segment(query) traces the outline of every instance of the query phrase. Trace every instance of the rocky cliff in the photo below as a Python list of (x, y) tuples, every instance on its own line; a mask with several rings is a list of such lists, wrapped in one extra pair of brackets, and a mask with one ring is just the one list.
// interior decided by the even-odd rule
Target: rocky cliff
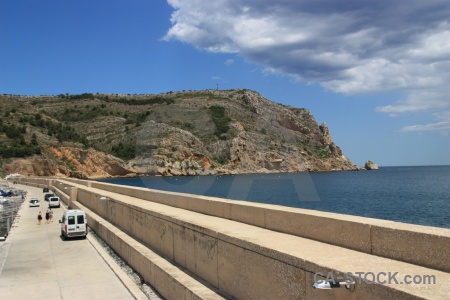
[(94, 95), (90, 94), (41, 97), (1, 96), (2, 105), (12, 104), (10, 120), (23, 124), (24, 144), (41, 148), (40, 154), (24, 158), (13, 158), (3, 163), (3, 171), (9, 173), (17, 172), (29, 175), (62, 175), (78, 177), (98, 177), (148, 175), (196, 175), (226, 173), (256, 173), (352, 170), (358, 169), (342, 152), (334, 142), (325, 123), (319, 125), (308, 110), (277, 104), (266, 99), (256, 92), (247, 90), (232, 90), (228, 91), (209, 90), (149, 95)]
[(16, 159), (9, 163), (4, 163), (2, 167), (7, 173), (19, 173), (24, 175), (43, 176), (65, 176), (78, 178), (82, 179), (87, 178), (103, 178), (117, 176), (123, 177), (136, 175), (133, 171), (128, 169), (123, 161), (113, 156), (91, 149), (84, 150), (72, 147), (58, 147), (60, 148), (48, 147), (42, 155), (38, 156), (36, 155), (30, 158), (22, 158)]

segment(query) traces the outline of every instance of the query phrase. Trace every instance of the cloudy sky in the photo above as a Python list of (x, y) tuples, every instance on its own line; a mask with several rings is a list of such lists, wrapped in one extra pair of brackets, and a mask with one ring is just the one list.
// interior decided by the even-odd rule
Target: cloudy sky
[(379, 1), (227, 0), (202, 1), (198, 0), (136, 0), (130, 1), (108, 0), (66, 0), (0, 0), (0, 93), (30, 95), (91, 92), (110, 93), (158, 93), (183, 90), (248, 88), (257, 91), (270, 100), (311, 110), (319, 123), (326, 121), (335, 141), (349, 158), (360, 166), (369, 158), (381, 165), (415, 165), (450, 164), (450, 89), (447, 85), (450, 81), (450, 1)]

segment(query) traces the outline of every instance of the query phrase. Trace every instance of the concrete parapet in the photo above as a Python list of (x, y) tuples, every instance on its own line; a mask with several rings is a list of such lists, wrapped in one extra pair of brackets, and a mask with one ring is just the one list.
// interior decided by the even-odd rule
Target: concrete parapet
[(360, 222), (355, 221), (352, 217), (331, 215), (332, 214), (304, 210), (280, 209), (269, 209), (265, 209), (266, 221), (266, 228), (312, 239), (360, 251), (367, 253), (371, 253), (371, 238), (370, 225)]
[(70, 209), (71, 207), (71, 205), (70, 204), (76, 201), (77, 201), (77, 195), (78, 189), (75, 187), (70, 187), (69, 194), (69, 196), (70, 202), (67, 204)]
[(89, 185), (91, 181), (89, 181), (73, 178), (65, 178), (62, 180), (66, 181), (76, 184), (81, 185), (88, 186), (88, 183)]
[[(305, 271), (300, 268), (280, 261), (272, 257), (263, 255), (249, 250), (225, 241), (219, 240), (218, 247), (219, 257), (218, 266), (219, 288), (228, 291), (232, 291), (233, 298), (240, 299), (305, 299), (306, 289), (312, 289), (312, 285), (306, 286), (306, 280)], [(268, 284), (264, 287), (264, 283)]]
[(443, 230), (439, 228), (420, 226), (414, 226), (409, 224), (390, 222), (384, 226), (383, 221), (379, 221), (380, 224), (372, 225), (371, 229), (372, 235), (372, 254), (391, 258), (402, 261), (406, 261), (427, 267), (450, 272), (450, 234), (448, 230)]
[(36, 187), (42, 187), (40, 188), (46, 187), (51, 188), (55, 179), (54, 178), (32, 177), (23, 177), (18, 179), (21, 183)]
[[(107, 193), (108, 206), (113, 213), (105, 214), (107, 219), (125, 233), (166, 258), (206, 281), (230, 298), (247, 299), (303, 299), (307, 297), (345, 299), (351, 296), (348, 290), (315, 291), (312, 287), (313, 283), (312, 278), (315, 272), (342, 274), (349, 272), (372, 272), (376, 274), (390, 270), (397, 271), (401, 274), (426, 274), (435, 276), (441, 284), (434, 287), (445, 295), (450, 294), (450, 288), (443, 283), (450, 278), (450, 274), (405, 263), (371, 255), (361, 252), (327, 244), (230, 220), (219, 218), (121, 195)], [(435, 292), (431, 292), (424, 286), (413, 286), (366, 284), (357, 287), (351, 297), (369, 299), (386, 298), (437, 298)], [(141, 261), (139, 252), (123, 246), (117, 233), (107, 237), (108, 242), (127, 261)], [(78, 200), (88, 206), (97, 207), (94, 202), (100, 202), (97, 191), (86, 190), (82, 193), (97, 193), (95, 198), (84, 195), (88, 201)], [(174, 280), (162, 276), (167, 280), (159, 283), (163, 289), (169, 280)], [(118, 219), (129, 219), (130, 223)], [(84, 197), (80, 191), (79, 196)]]
[[(173, 277), (167, 278), (168, 272), (146, 261), (140, 253), (148, 248), (161, 256), (155, 260), (165, 259), (199, 277), (228, 297), (241, 299), (308, 298), (328, 298), (345, 299), (350, 296), (344, 288), (318, 292), (312, 288), (312, 277), (315, 272), (342, 274), (349, 272), (371, 272), (375, 274), (388, 271), (399, 272), (399, 276), (412, 275), (433, 275), (437, 280), (437, 284), (432, 286), (421, 285), (369, 284), (358, 286), (351, 297), (356, 299), (399, 298), (415, 298), (444, 299), (450, 297), (449, 250), (450, 230), (374, 219), (262, 204), (244, 202), (127, 187), (92, 182), (91, 186), (65, 182), (67, 187), (76, 186), (79, 205), (111, 223), (112, 228), (99, 235), (125, 259), (152, 279), (156, 288), (166, 289)], [(127, 236), (135, 241), (126, 245), (122, 242)], [(91, 223), (101, 231), (103, 227)], [(161, 277), (155, 278), (157, 272)]]
[(62, 193), (69, 195), (70, 193), (70, 191), (73, 186), (68, 182), (64, 180), (55, 180), (53, 183), (53, 189), (57, 189)]
[[(323, 242), (389, 258), (395, 259), (445, 271), (450, 271), (450, 264), (444, 263), (450, 260), (450, 229), (429, 227), (347, 215), (272, 205), (231, 200), (171, 192), (160, 191), (143, 188), (123, 186), (98, 182), (92, 182), (91, 186), (102, 190), (159, 203), (236, 221)], [(430, 241), (430, 243), (419, 243), (420, 240)]]
[(69, 195), (68, 195), (64, 193), (58, 189), (55, 189), (55, 193), (60, 199), (62, 201), (67, 205), (68, 205), (70, 201), (68, 200), (70, 199)]
[(225, 299), (218, 291), (211, 286), (179, 268), (120, 230), (90, 210), (77, 202), (77, 207), (86, 211), (88, 215), (88, 221), (92, 229), (106, 242), (143, 277), (145, 281), (155, 287), (162, 296), (167, 299)]

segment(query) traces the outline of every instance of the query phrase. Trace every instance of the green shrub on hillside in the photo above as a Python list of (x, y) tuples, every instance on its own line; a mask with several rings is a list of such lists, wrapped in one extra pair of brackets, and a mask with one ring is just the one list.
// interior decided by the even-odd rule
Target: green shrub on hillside
[(123, 116), (126, 118), (125, 124), (133, 124), (133, 122), (137, 126), (144, 122), (150, 114), (149, 110), (145, 112), (134, 114), (127, 114)]
[[(44, 120), (41, 114), (36, 114), (33, 116), (24, 116), (20, 118), (20, 123), (27, 123), (34, 127), (39, 127), (47, 130), (47, 134), (50, 136), (53, 136), (57, 138), (59, 142), (67, 141), (70, 142), (79, 142), (83, 144), (87, 147), (88, 143), (87, 138), (77, 133), (74, 128), (69, 125), (60, 123), (54, 122), (50, 120)], [(18, 127), (14, 126), (13, 128), (0, 124), (0, 128), (4, 129), (10, 132), (8, 137), (13, 138), (18, 138), (17, 133)], [(32, 135), (32, 143), (37, 144), (36, 135), (34, 135), (34, 139)], [(22, 133), (26, 132), (25, 125), (20, 129)], [(70, 118), (70, 112), (66, 115)]]
[(56, 112), (52, 114), (53, 117), (62, 122), (76, 122), (92, 120), (100, 116), (107, 116), (110, 114), (108, 111), (98, 108), (100, 107), (95, 106), (90, 109), (82, 110), (83, 109), (69, 108), (65, 109), (63, 113), (59, 112)]
[(209, 109), (213, 121), (216, 127), (216, 131), (215, 134), (220, 138), (222, 134), (226, 133), (229, 129), (228, 123), (232, 120), (229, 117), (225, 116), (225, 108), (220, 106), (210, 106)]
[(36, 146), (28, 145), (27, 144), (18, 146), (6, 146), (2, 144), (0, 146), (0, 156), (4, 158), (11, 158), (16, 157), (21, 158), (30, 156), (34, 154), (39, 154), (42, 152), (41, 151), (40, 147)]
[(84, 93), (80, 94), (73, 94), (75, 95), (65, 94), (67, 95), (60, 94), (59, 97), (63, 98), (76, 100), (79, 99), (93, 99), (95, 98), (94, 94), (90, 93)]
[(25, 157), (30, 156), (34, 154), (40, 154), (41, 150), (37, 143), (35, 134), (32, 136), (31, 143), (27, 144), (25, 140), (26, 126), (18, 126), (14, 124), (9, 125), (3, 123), (3, 119), (0, 119), (0, 133), (4, 133), (8, 139), (4, 141), (0, 144), (0, 157), (6, 158), (19, 157)]
[(125, 160), (128, 160), (134, 158), (136, 154), (136, 144), (131, 142), (127, 143), (125, 143), (119, 142), (119, 144), (115, 146), (112, 147), (111, 152), (116, 156)]
[(11, 139), (15, 139), (19, 138), (26, 132), (26, 128), (24, 126), (20, 127), (16, 126), (15, 124), (9, 125), (0, 123), (0, 132), (1, 132), (5, 133), (7, 137)]
[(114, 102), (123, 104), (128, 105), (147, 105), (162, 104), (164, 103), (168, 104), (172, 104), (176, 101), (172, 98), (159, 96), (156, 96), (146, 99), (120, 98), (112, 98), (104, 97), (103, 100), (109, 102)]
[(228, 163), (229, 162), (229, 158), (225, 155), (217, 157), (214, 157), (214, 160), (218, 162), (220, 164), (224, 165)]

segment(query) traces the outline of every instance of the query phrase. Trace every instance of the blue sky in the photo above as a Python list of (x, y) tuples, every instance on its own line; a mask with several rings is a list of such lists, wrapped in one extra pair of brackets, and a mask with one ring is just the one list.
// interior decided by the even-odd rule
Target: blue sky
[(228, 0), (205, 1), (195, 0), (133, 0), (129, 1), (105, 0), (0, 0), (0, 94), (53, 95), (64, 93), (158, 93), (187, 90), (246, 88), (257, 91), (271, 101), (309, 109), (319, 123), (326, 122), (335, 142), (352, 161), (361, 166), (369, 158), (382, 166), (450, 164), (450, 90), (447, 86), (450, 81), (450, 5), (448, 1), (358, 1), (313, 1), (291, 0), (274, 1)]

